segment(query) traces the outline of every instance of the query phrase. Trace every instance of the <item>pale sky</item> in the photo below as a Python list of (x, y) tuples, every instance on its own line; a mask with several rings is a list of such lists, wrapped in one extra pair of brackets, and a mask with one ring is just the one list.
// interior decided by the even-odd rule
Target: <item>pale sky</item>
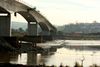
[(44, 15), (52, 24), (57, 25), (62, 25), (71, 23), (80, 22), (93, 22), (95, 20), (99, 22), (100, 22), (100, 0), (22, 0), (24, 1), (31, 5), (32, 7), (36, 6), (37, 10), (39, 10), (42, 15)]

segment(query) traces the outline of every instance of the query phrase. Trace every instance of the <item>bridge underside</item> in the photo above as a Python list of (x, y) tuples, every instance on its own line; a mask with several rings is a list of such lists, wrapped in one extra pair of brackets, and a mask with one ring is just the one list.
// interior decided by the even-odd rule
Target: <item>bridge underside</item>
[(24, 11), (19, 11), (21, 12), (17, 12), (24, 17), (28, 23), (28, 35), (31, 36), (37, 36), (37, 24), (38, 24), (34, 17), (30, 14), (29, 13)]

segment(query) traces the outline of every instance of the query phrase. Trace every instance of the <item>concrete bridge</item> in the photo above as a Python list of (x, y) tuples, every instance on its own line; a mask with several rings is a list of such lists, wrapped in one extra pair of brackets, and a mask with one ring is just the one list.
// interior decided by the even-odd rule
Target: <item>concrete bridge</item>
[(0, 36), (11, 36), (11, 28), (10, 30), (11, 26), (10, 27), (11, 23), (11, 13), (14, 13), (15, 16), (17, 16), (17, 12), (18, 13), (24, 17), (28, 23), (28, 35), (31, 36), (37, 36), (37, 25), (39, 24), (43, 32), (43, 35), (54, 35), (56, 32), (56, 28), (42, 15), (37, 11), (36, 10), (35, 8), (32, 8), (28, 6), (23, 3), (22, 3), (17, 0), (0, 0)]

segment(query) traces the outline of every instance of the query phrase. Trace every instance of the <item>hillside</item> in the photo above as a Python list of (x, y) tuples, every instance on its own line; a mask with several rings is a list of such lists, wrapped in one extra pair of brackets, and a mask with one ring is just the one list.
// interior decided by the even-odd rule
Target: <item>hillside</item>
[(77, 23), (75, 24), (70, 24), (62, 26), (57, 27), (58, 31), (61, 31), (65, 33), (72, 33), (76, 32), (83, 33), (96, 33), (100, 32), (100, 23)]
[(21, 22), (17, 22), (13, 21), (11, 24), (11, 28), (13, 29), (17, 29), (22, 28), (24, 30), (28, 29), (27, 28), (27, 23)]

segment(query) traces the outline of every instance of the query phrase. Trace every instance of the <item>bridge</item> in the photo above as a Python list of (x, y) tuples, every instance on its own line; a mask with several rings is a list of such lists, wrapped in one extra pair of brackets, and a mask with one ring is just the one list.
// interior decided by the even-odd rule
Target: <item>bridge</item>
[[(48, 37), (50, 41), (51, 40), (51, 36), (56, 34), (56, 30), (57, 31), (55, 27), (43, 16), (40, 12), (35, 9), (37, 8), (33, 8), (27, 5), (23, 2), (22, 2), (19, 0), (0, 0), (0, 43), (4, 44), (2, 42), (2, 41), (6, 44), (4, 45), (0, 45), (2, 46), (7, 49), (7, 48), (13, 50), (11, 49), (15, 49), (12, 47), (19, 47), (19, 41), (25, 41), (30, 43), (30, 42), (34, 45), (36, 46), (36, 43), (39, 42), (46, 40), (48, 40)], [(19, 16), (16, 14), (20, 14), (28, 23), (28, 32), (27, 36), (21, 37), (12, 37), (11, 32), (11, 14), (14, 14), (14, 16)], [(38, 26), (39, 24), (42, 30), (42, 34), (40, 36), (36, 35), (38, 34), (37, 30), (38, 28)]]
[(42, 32), (43, 34), (41, 35), (52, 35), (56, 33), (56, 28), (42, 15), (37, 11), (36, 10), (35, 8), (32, 8), (28, 6), (21, 2), (18, 1), (20, 0), (0, 0), (0, 36), (11, 36), (11, 29), (10, 31), (11, 25), (10, 27), (11, 23), (11, 13), (14, 13), (15, 16), (17, 16), (17, 12), (18, 13), (23, 16), (28, 23), (28, 36), (37, 36), (37, 25), (39, 24), (42, 30)]

